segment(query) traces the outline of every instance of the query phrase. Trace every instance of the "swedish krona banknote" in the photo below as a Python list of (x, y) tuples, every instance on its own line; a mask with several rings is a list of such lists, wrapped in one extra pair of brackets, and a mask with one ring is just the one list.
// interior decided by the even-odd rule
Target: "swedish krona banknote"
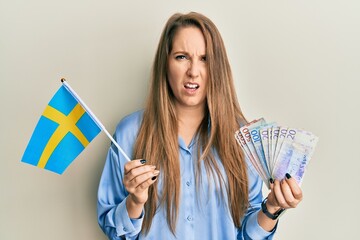
[(268, 123), (262, 118), (253, 121), (242, 127), (235, 133), (235, 137), (239, 144), (242, 148), (246, 157), (251, 163), (269, 189), (269, 179), (271, 178), (280, 180), (284, 178), (286, 173), (288, 173), (301, 185), (304, 175), (305, 170), (314, 152), (318, 139), (313, 133), (299, 129), (282, 126), (280, 126), (275, 123)]

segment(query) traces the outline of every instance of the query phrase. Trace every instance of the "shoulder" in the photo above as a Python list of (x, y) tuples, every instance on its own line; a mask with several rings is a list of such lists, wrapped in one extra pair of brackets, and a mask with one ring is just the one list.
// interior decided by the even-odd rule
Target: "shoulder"
[(143, 110), (138, 110), (140, 111), (137, 111), (128, 115), (121, 119), (116, 128), (116, 132), (120, 132), (129, 131), (136, 129), (137, 129), (140, 127), (143, 117)]
[(123, 147), (126, 152), (130, 155), (132, 154), (132, 147), (136, 140), (140, 126), (142, 122), (143, 116), (143, 110), (142, 110), (135, 112), (128, 115), (121, 119), (116, 128), (114, 136), (115, 139), (121, 147)]

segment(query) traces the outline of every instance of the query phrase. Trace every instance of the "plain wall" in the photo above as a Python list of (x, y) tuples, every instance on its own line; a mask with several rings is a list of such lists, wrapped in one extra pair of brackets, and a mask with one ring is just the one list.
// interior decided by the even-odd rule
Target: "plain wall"
[(232, 68), (239, 100), (245, 114), (249, 120), (260, 117), (289, 126), (309, 130), (319, 136), (320, 140), (309, 166), (303, 183), (304, 201), (294, 210), (290, 210), (281, 218), (276, 239), (356, 239), (358, 231), (359, 200), (360, 137), (359, 117), (360, 39), (360, 1), (321, 0), (287, 1), (173, 1), (137, 1), (90, 1), (0, 0), (0, 105), (1, 109), (0, 160), (0, 239), (53, 239), (106, 239), (97, 224), (96, 207), (98, 183), (110, 142), (104, 133), (96, 137), (62, 176), (19, 162), (37, 122), (45, 107), (60, 85), (60, 78), (65, 77), (71, 85), (89, 106), (112, 134), (119, 120), (127, 114), (142, 108), (147, 91), (150, 69), (161, 31), (168, 17), (176, 12), (198, 11), (206, 15), (214, 21), (223, 36)]

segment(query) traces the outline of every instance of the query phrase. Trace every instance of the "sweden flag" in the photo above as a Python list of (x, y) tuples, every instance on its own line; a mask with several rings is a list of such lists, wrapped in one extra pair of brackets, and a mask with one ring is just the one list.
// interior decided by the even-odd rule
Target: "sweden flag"
[(21, 161), (42, 168), (61, 174), (93, 139), (98, 135), (101, 130), (89, 115), (63, 85), (56, 93), (48, 104), (35, 129)]

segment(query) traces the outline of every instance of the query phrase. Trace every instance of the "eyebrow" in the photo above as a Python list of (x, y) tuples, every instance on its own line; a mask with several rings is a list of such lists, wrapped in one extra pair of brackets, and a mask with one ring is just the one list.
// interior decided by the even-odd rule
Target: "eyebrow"
[(188, 54), (188, 52), (181, 50), (180, 51), (176, 51), (172, 53), (174, 54)]
[[(190, 54), (186, 51), (181, 50), (177, 51), (172, 53), (170, 53), (174, 55), (179, 54), (189, 55), (190, 57)], [(206, 56), (206, 53), (202, 54), (199, 56), (203, 57)]]

